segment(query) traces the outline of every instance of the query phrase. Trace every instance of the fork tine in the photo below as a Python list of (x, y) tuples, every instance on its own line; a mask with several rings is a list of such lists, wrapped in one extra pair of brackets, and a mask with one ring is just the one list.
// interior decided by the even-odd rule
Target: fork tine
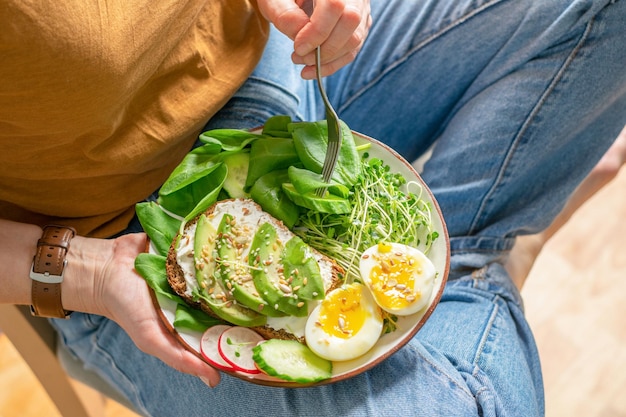
[[(321, 50), (319, 45), (316, 50), (316, 70), (318, 89), (323, 100), (326, 112), (327, 127), (328, 135), (328, 142), (326, 154), (322, 169), (322, 177), (325, 183), (329, 183), (337, 163), (339, 151), (341, 146), (342, 138), (341, 126), (340, 121), (326, 94), (322, 81), (321, 70)], [(315, 191), (317, 196), (322, 197), (327, 189), (322, 187)]]
[(332, 176), (338, 158), (338, 154), (340, 149), (339, 143), (334, 141), (333, 142), (329, 142), (327, 150), (327, 157), (324, 163), (322, 174), (326, 182), (328, 182)]

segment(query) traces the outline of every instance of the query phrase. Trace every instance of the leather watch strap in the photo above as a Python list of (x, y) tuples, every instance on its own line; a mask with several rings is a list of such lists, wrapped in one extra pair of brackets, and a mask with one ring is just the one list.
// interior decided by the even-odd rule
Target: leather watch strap
[(39, 239), (30, 275), (32, 282), (32, 298), (31, 313), (35, 316), (61, 318), (67, 318), (71, 312), (64, 309), (61, 300), (61, 284), (63, 280), (66, 263), (66, 255), (69, 249), (71, 239), (75, 236), (75, 229), (65, 226), (50, 225), (43, 228), (43, 236)]

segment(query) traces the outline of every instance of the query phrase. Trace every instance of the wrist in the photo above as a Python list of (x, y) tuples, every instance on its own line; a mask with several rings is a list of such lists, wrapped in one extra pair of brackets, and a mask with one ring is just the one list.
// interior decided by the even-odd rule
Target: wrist
[(102, 285), (101, 275), (105, 265), (110, 256), (112, 242), (108, 240), (76, 236), (73, 240), (67, 255), (67, 262), (62, 290), (62, 306), (67, 310), (103, 315), (105, 312), (100, 299), (97, 295), (97, 287)]
[(137, 255), (145, 250), (146, 238), (145, 234), (132, 234), (113, 239), (106, 239), (88, 238), (77, 236), (72, 243), (68, 256), (68, 260), (63, 291), (63, 304), (66, 309), (105, 316), (115, 320), (115, 312), (119, 307), (120, 302), (132, 304), (135, 300), (126, 298), (128, 294), (135, 293), (132, 286), (139, 285), (146, 288), (145, 282), (134, 272), (134, 261)]

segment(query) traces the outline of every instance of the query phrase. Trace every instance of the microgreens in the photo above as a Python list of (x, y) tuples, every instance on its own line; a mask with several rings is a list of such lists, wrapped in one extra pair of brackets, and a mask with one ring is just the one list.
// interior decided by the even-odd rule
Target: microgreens
[(350, 196), (353, 207), (352, 212), (347, 214), (327, 214), (309, 211), (303, 214), (294, 230), (305, 242), (336, 260), (346, 271), (345, 281), (349, 283), (359, 279), (359, 259), (364, 250), (382, 241), (395, 242), (416, 247), (427, 253), (438, 234), (433, 228), (431, 218), (431, 206), (421, 198), (423, 187), (415, 181), (408, 182), (401, 174), (390, 172), (390, 167), (381, 160), (376, 158), (368, 159), (365, 154), (360, 179), (355, 185)]

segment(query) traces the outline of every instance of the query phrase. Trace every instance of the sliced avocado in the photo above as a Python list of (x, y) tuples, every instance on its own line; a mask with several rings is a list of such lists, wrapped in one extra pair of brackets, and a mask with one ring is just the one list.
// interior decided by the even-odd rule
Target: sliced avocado
[(214, 276), (215, 266), (213, 259), (213, 254), (215, 246), (215, 241), (217, 236), (217, 232), (208, 219), (203, 213), (199, 218), (196, 225), (196, 230), (194, 238), (194, 257), (196, 272), (196, 279), (200, 287), (204, 289), (212, 287), (216, 284)]
[(248, 173), (248, 168), (250, 160), (250, 155), (246, 152), (237, 152), (224, 157), (223, 161), (227, 168), (228, 169), (226, 178), (223, 184), (223, 189), (233, 198), (243, 198), (248, 197), (248, 193), (244, 191), (245, 184)]
[(276, 228), (269, 223), (263, 223), (256, 232), (250, 248), (249, 263), (252, 268), (253, 281), (261, 296), (266, 300), (270, 307), (292, 316), (303, 317), (308, 314), (307, 302), (298, 298), (289, 282), (284, 277), (284, 268), (281, 262), (281, 256), (283, 249), (283, 244), (278, 238)]
[(215, 263), (217, 232), (203, 213), (198, 220), (194, 240), (194, 257), (196, 272), (196, 276), (199, 286), (198, 294), (209, 306), (217, 316), (233, 324), (248, 327), (265, 325), (267, 317), (236, 303), (230, 292), (214, 276), (216, 264)]
[(296, 205), (320, 212), (326, 213), (341, 214), (351, 212), (352, 208), (349, 200), (334, 195), (327, 192), (323, 197), (318, 197), (313, 190), (305, 194), (299, 193), (291, 183), (283, 183), (282, 188), (286, 194)]
[(236, 224), (236, 218), (226, 212), (223, 216), (218, 227), (216, 243), (217, 251), (217, 261), (218, 267), (216, 275), (223, 286), (228, 289), (236, 301), (256, 312), (269, 316), (283, 316), (284, 314), (269, 307), (267, 303), (259, 294), (254, 284), (252, 275), (249, 266), (240, 256), (247, 243), (238, 239), (237, 236), (245, 236), (245, 234)]
[(319, 300), (324, 298), (325, 294), (324, 283), (321, 274), (319, 265), (317, 261), (312, 255), (309, 247), (298, 237), (294, 237), (286, 243), (282, 259), (284, 267), (284, 275), (291, 284), (295, 294), (297, 294), (299, 299), (310, 300)]

